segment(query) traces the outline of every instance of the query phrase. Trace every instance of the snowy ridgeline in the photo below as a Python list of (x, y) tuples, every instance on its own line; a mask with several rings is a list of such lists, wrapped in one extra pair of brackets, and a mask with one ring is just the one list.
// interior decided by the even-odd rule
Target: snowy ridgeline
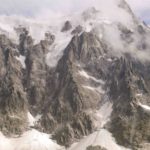
[(69, 150), (86, 150), (87, 147), (91, 145), (94, 146), (100, 145), (100, 146), (105, 148), (109, 150), (130, 150), (121, 146), (117, 145), (115, 140), (112, 136), (111, 133), (104, 129), (100, 129), (102, 130), (97, 131), (81, 140), (80, 142), (73, 144)]
[[(49, 138), (49, 135), (40, 132), (36, 130), (31, 130), (24, 133), (24, 134), (19, 137), (13, 138), (7, 138), (0, 134), (0, 150), (65, 150), (65, 148), (60, 146), (54, 142), (54, 141)], [(111, 133), (104, 129), (100, 129), (102, 130), (97, 131), (90, 135), (86, 137), (77, 143), (75, 143), (67, 150), (86, 150), (87, 147), (91, 145), (95, 146), (100, 145), (100, 146), (108, 149), (109, 150), (130, 150), (116, 144), (115, 140), (112, 136)]]

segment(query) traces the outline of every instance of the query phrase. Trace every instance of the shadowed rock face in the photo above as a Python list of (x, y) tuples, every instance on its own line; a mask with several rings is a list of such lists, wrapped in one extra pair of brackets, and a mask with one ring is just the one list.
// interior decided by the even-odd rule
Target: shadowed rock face
[[(8, 135), (15, 134), (20, 134), (27, 129), (29, 125), (28, 120), (27, 112), (30, 111), (34, 113), (41, 110), (38, 109), (43, 102), (45, 97), (46, 75), (47, 67), (45, 61), (45, 55), (48, 50), (48, 46), (54, 43), (55, 37), (49, 33), (46, 32), (45, 39), (38, 44), (34, 46), (32, 38), (28, 35), (28, 31), (24, 28), (17, 28), (18, 34), (20, 38), (19, 45), (13, 43), (4, 35), (0, 35), (0, 129), (3, 133)], [(19, 63), (19, 57), (21, 56), (25, 58), (25, 63), (23, 58)], [(23, 69), (21, 63), (25, 64), (25, 67)]]
[[(146, 74), (150, 71), (147, 67), (150, 65), (145, 65), (146, 71), (144, 68), (140, 67), (141, 66), (139, 62), (132, 62), (131, 60), (125, 59), (126, 60), (122, 59), (120, 61), (116, 62), (114, 70), (116, 72), (112, 72), (112, 79), (110, 88), (110, 92), (111, 100), (112, 98), (114, 104), (112, 116), (111, 120), (110, 131), (113, 133), (119, 144), (124, 145), (133, 149), (135, 149), (135, 147), (139, 147), (140, 144), (144, 141), (150, 142), (149, 139), (150, 131), (149, 133), (150, 127), (150, 121), (148, 118), (150, 117), (150, 113), (145, 110), (142, 109), (138, 104), (138, 103), (142, 103), (149, 104), (149, 90), (150, 92), (149, 84), (150, 80), (146, 78), (144, 74)], [(138, 97), (141, 92), (143, 96)]]
[(19, 63), (16, 59), (17, 53), (15, 49), (13, 48), (17, 47), (11, 43), (10, 40), (5, 37), (6, 36), (1, 35), (0, 38), (0, 87), (0, 130), (4, 133), (6, 134), (19, 133), (25, 130), (26, 125), (27, 121), (26, 113), (27, 111), (27, 101), (25, 92), (24, 92), (21, 79), (22, 79), (21, 65)]
[(48, 70), (49, 70), (45, 60), (46, 54), (48, 53), (48, 49), (51, 44), (55, 41), (55, 36), (50, 33), (46, 33), (45, 35), (45, 39), (40, 41), (41, 42), (37, 44), (32, 46), (27, 52), (25, 56), (26, 58), (25, 62), (26, 66), (26, 70), (24, 72), (24, 86), (26, 89), (27, 94), (28, 98), (28, 101), (32, 108), (31, 111), (33, 111), (35, 113), (39, 112), (39, 108), (41, 111), (41, 107), (45, 100), (47, 94), (46, 93), (46, 81)]
[[(149, 132), (145, 132), (149, 130), (149, 112), (146, 112), (137, 104), (144, 103), (149, 106), (149, 90), (150, 92), (149, 84), (150, 80), (146, 77), (149, 71), (149, 65), (142, 66), (142, 63), (133, 59), (127, 55), (121, 58), (114, 58), (111, 55), (112, 62), (107, 62), (108, 49), (104, 42), (102, 43), (96, 35), (91, 33), (84, 33), (80, 36), (75, 36), (65, 50), (63, 56), (60, 60), (57, 66), (55, 71), (51, 75), (51, 79), (49, 79), (49, 84), (53, 85), (49, 97), (48, 103), (45, 104), (44, 114), (42, 120), (42, 125), (45, 129), (46, 132), (50, 131), (54, 131), (54, 138), (61, 144), (65, 144), (67, 146), (71, 143), (73, 139), (78, 138), (84, 135), (87, 135), (95, 129), (93, 118), (89, 111), (91, 109), (95, 111), (97, 107), (103, 100), (104, 93), (100, 93), (98, 94), (93, 91), (83, 88), (83, 85), (89, 83), (76, 74), (82, 69), (86, 70), (90, 74), (91, 74), (97, 78), (105, 81), (107, 85), (101, 85), (104, 90), (107, 89), (109, 97), (113, 104), (113, 111), (111, 117), (111, 121), (108, 125), (109, 130), (112, 132), (116, 139), (119, 144), (132, 148), (138, 147), (141, 143), (145, 141), (149, 142)], [(137, 97), (138, 93), (142, 93), (144, 96), (141, 98)], [(103, 59), (98, 58), (105, 55)], [(89, 86), (94, 86), (91, 82)], [(51, 124), (51, 127), (48, 125)]]

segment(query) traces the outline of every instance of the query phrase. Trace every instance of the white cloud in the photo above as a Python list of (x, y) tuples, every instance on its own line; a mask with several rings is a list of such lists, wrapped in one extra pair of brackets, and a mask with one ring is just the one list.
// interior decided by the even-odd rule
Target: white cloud
[[(87, 6), (90, 5), (92, 6), (94, 0), (55, 0), (33, 0), (0, 0), (0, 14), (9, 14), (7, 15), (14, 14), (18, 14), (22, 15), (31, 16), (41, 12), (42, 11), (46, 9), (54, 10), (55, 11), (60, 12), (64, 11), (62, 12), (78, 11)], [(142, 18), (148, 20), (150, 20), (149, 15), (150, 17), (150, 0), (126, 0), (137, 15)]]
[(150, 9), (150, 0), (126, 0), (135, 11), (140, 12), (144, 11), (148, 9)]

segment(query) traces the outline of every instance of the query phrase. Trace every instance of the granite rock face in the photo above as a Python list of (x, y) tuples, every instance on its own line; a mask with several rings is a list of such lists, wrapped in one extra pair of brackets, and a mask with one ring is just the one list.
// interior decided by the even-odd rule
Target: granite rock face
[(26, 111), (27, 113), (27, 98), (22, 83), (22, 77), (21, 66), (20, 64), (15, 57), (17, 57), (18, 53), (15, 48), (16, 48), (16, 44), (15, 46), (6, 36), (2, 35), (0, 35), (0, 66), (1, 64), (0, 71), (0, 120), (1, 118), (0, 124), (0, 128), (3, 133), (8, 134), (12, 134), (19, 133), (25, 130), (27, 122)]
[[(96, 36), (91, 33), (84, 33), (80, 36), (75, 36), (65, 50), (63, 56), (58, 63), (57, 67), (53, 73), (50, 77), (49, 81), (52, 86), (51, 90), (49, 97), (48, 103), (45, 104), (44, 114), (41, 122), (44, 126), (46, 131), (52, 131), (56, 130), (56, 135), (54, 135), (60, 144), (66, 143), (68, 146), (74, 138), (79, 138), (90, 133), (94, 130), (94, 125), (92, 122), (92, 118), (89, 112), (92, 108), (95, 109), (98, 104), (101, 100), (103, 93), (99, 92), (93, 92), (85, 86), (91, 83), (96, 88), (100, 85), (99, 81), (90, 81), (86, 80), (81, 76), (79, 72), (83, 70), (84, 68), (88, 70), (88, 65), (83, 67), (78, 65), (78, 63), (83, 64), (89, 63), (93, 64), (92, 59), (95, 58), (103, 53), (103, 50), (97, 45), (100, 45), (100, 42)], [(46, 122), (52, 124), (51, 128)], [(47, 116), (48, 113), (51, 116)], [(68, 133), (63, 133), (66, 131)], [(65, 137), (61, 137), (61, 135), (64, 136)], [(68, 136), (65, 134), (69, 134)], [(64, 138), (68, 137), (68, 139)], [(93, 73), (89, 70), (91, 73)]]

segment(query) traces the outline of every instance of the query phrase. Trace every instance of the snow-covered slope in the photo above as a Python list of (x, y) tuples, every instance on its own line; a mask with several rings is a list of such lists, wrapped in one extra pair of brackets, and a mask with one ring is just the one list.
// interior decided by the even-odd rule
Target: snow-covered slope
[(115, 140), (111, 134), (108, 130), (104, 129), (105, 124), (109, 121), (112, 110), (112, 105), (107, 98), (106, 100), (99, 110), (96, 111), (95, 116), (96, 118), (95, 125), (98, 129), (97, 131), (85, 137), (81, 140), (73, 144), (69, 149), (70, 150), (87, 150), (85, 149), (89, 146), (100, 146), (106, 148), (108, 150), (130, 150), (128, 149), (118, 145)]
[(24, 133), (24, 134), (17, 137), (11, 138), (6, 138), (4, 135), (0, 134), (0, 150), (62, 150), (63, 148), (58, 145), (53, 141), (50, 139), (50, 135), (43, 133), (40, 132), (36, 130), (32, 129)]

